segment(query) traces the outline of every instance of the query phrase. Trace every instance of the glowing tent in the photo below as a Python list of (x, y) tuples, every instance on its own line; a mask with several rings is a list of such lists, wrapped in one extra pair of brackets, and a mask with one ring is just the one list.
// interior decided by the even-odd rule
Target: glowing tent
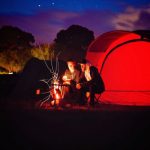
[(118, 31), (113, 31), (105, 33), (100, 36), (93, 41), (90, 45), (88, 49), (87, 55), (87, 59), (91, 61), (93, 65), (97, 66), (99, 70), (104, 81), (106, 91), (101, 95), (101, 101), (114, 104), (129, 105), (150, 105), (150, 48), (150, 40), (134, 32), (124, 31), (116, 30)]

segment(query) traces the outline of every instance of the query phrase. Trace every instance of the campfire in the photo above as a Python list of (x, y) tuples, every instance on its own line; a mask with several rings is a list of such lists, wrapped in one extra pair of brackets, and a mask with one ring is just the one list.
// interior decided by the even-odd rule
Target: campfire
[(63, 91), (62, 86), (59, 82), (58, 80), (55, 80), (53, 84), (52, 88), (50, 92), (52, 97), (51, 105), (54, 106), (55, 105), (59, 105), (60, 102), (63, 98)]
[(49, 94), (48, 97), (44, 98), (46, 99), (41, 101), (41, 105), (42, 107), (43, 103), (47, 102), (48, 100), (50, 104), (52, 106), (57, 106), (61, 103), (60, 102), (64, 97), (63, 83), (62, 85), (59, 81), (60, 80), (54, 80), (51, 85), (50, 87), (49, 85), (49, 91), (47, 92), (42, 93), (40, 89), (37, 89), (36, 91), (36, 95), (44, 94), (47, 93)]

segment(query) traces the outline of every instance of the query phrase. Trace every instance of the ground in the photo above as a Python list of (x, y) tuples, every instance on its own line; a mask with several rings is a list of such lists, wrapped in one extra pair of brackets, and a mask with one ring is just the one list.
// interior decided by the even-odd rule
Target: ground
[(3, 103), (1, 106), (1, 111), (0, 115), (1, 121), (1, 149), (26, 149), (24, 150), (40, 149), (44, 150), (45, 149), (120, 149), (118, 150), (127, 149), (140, 149), (142, 150), (150, 148), (149, 138), (150, 116), (150, 107), (124, 106), (115, 105), (101, 104), (93, 108), (85, 106), (75, 106), (68, 108), (53, 108), (47, 107), (41, 109), (34, 107), (33, 103), (25, 102), (20, 103), (7, 102), (7, 105)]

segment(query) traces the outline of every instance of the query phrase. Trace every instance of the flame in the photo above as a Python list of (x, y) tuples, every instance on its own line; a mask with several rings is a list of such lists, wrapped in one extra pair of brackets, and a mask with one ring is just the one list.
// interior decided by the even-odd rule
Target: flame
[(51, 103), (52, 106), (56, 105), (55, 104), (55, 100), (52, 100)]
[(54, 97), (57, 101), (57, 99), (61, 99), (61, 91), (58, 89), (54, 89)]

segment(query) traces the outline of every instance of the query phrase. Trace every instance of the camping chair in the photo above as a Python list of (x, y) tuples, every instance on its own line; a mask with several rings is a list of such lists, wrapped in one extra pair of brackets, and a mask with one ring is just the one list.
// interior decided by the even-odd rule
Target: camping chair
[[(94, 99), (96, 103), (96, 104), (100, 104), (100, 101), (101, 93), (95, 93)], [(86, 96), (88, 103), (90, 99), (90, 92), (86, 92)]]
[(96, 93), (94, 98), (95, 98), (96, 103), (100, 103), (100, 101), (101, 93)]

